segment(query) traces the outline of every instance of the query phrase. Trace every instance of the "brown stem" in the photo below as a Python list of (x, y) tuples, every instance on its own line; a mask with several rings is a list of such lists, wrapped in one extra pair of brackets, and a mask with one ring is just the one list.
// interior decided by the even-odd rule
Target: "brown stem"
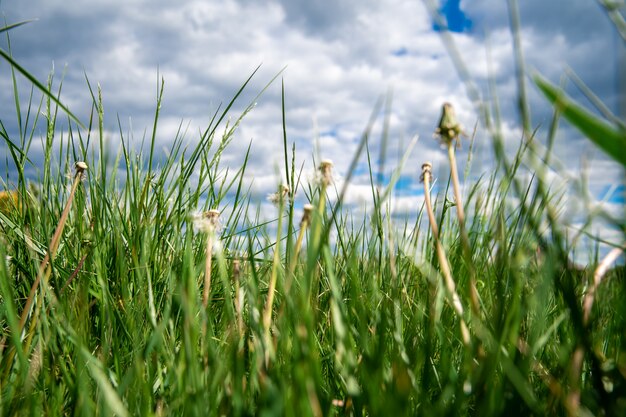
[(592, 307), (594, 302), (597, 289), (607, 271), (609, 266), (626, 250), (626, 243), (623, 246), (612, 249), (601, 261), (594, 272), (593, 282), (591, 287), (584, 297), (583, 306), (583, 324), (587, 325), (590, 318)]
[(475, 272), (473, 263), (471, 246), (465, 225), (465, 215), (461, 193), (456, 161), (455, 154), (455, 148), (454, 141), (448, 142), (448, 154), (455, 197), (457, 214), (461, 236), (463, 255), (465, 259), (470, 277), (470, 299), (472, 311), (475, 315), (479, 315), (480, 311), (480, 305), (476, 282)]
[(203, 308), (207, 309), (210, 295), (211, 285), (212, 256), (213, 248), (213, 232), (209, 231), (207, 235), (207, 239), (205, 259), (205, 272), (204, 276), (203, 299)]
[[(63, 230), (68, 217), (76, 190), (82, 179), (84, 173), (88, 168), (87, 164), (83, 162), (77, 162), (75, 165), (75, 174), (74, 179), (69, 196), (54, 233), (45, 256), (40, 265), (38, 271), (37, 276), (31, 287), (30, 291), (20, 318), (19, 327), (19, 333), (22, 333), (34, 302), (35, 295), (39, 286), (42, 281), (46, 284), (52, 269), (51, 264), (58, 248)], [(3, 376), (3, 381), (6, 381), (9, 372), (11, 368), (10, 364), (13, 360), (17, 347), (16, 345), (8, 354), (6, 363), (7, 363), (6, 371)], [(32, 320), (29, 332), (30, 333), (26, 340), (27, 349), (33, 336), (35, 322)], [(5, 342), (4, 337), (0, 345), (4, 346)]]
[[(585, 352), (584, 345), (579, 345), (574, 352), (571, 359), (569, 376), (571, 389), (565, 400), (565, 408), (570, 416), (575, 416), (579, 415), (580, 403), (580, 380)], [(602, 260), (594, 272), (594, 279), (591, 287), (585, 295), (583, 302), (583, 327), (588, 325), (597, 289), (607, 271), (609, 266), (617, 259), (626, 248), (626, 244), (610, 251)]]
[(244, 334), (243, 333), (243, 323), (242, 308), (239, 297), (240, 287), (241, 264), (239, 260), (233, 260), (233, 279), (235, 287), (235, 296), (234, 301), (235, 309), (237, 320), (237, 328), (240, 335)]
[(51, 272), (51, 263), (55, 255), (58, 248), (63, 230), (70, 211), (75, 192), (82, 179), (83, 172), (87, 170), (87, 165), (83, 162), (77, 162), (75, 165), (76, 172), (68, 200), (61, 215), (59, 222), (51, 240), (48, 251), (45, 256), (40, 265), (36, 279), (31, 288), (30, 292), (20, 319), (20, 326), (19, 324), (20, 334), (23, 329), (34, 300), (35, 294), (42, 279), (46, 282)]
[(432, 164), (426, 162), (422, 167), (422, 178), (424, 185), (425, 202), (431, 228), (435, 242), (437, 254), (442, 274), (444, 278), (444, 282), (451, 298), (451, 303), (453, 308), (459, 316), (461, 330), (463, 342), (466, 346), (470, 346), (470, 337), (469, 330), (463, 317), (464, 311), (460, 298), (456, 290), (456, 286), (452, 276), (449, 264), (443, 247), (439, 238), (438, 230), (430, 198), (430, 184)]

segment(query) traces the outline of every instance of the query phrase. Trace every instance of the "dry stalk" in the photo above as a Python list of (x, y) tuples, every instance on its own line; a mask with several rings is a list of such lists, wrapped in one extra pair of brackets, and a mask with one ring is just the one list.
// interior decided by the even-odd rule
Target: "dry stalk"
[(435, 131), (435, 136), (439, 137), (441, 141), (447, 148), (456, 205), (456, 210), (461, 236), (463, 255), (467, 264), (470, 280), (470, 300), (473, 314), (480, 315), (480, 306), (479, 297), (476, 284), (476, 275), (473, 262), (471, 245), (467, 231), (465, 227), (465, 214), (463, 204), (455, 154), (455, 148), (460, 144), (460, 136), (463, 132), (462, 126), (457, 121), (454, 109), (450, 103), (444, 103), (442, 110), (442, 115), (438, 126)]
[(212, 258), (214, 241), (216, 233), (219, 227), (219, 211), (213, 209), (202, 214), (202, 218), (200, 221), (200, 228), (207, 233), (205, 260), (204, 287), (203, 288), (203, 307), (207, 309), (210, 296), (211, 288)]
[(281, 267), (280, 245), (282, 230), (283, 211), (285, 200), (289, 195), (290, 190), (286, 185), (280, 185), (278, 192), (274, 195), (278, 203), (279, 209), (276, 244), (274, 250), (274, 257), (272, 265), (272, 269), (266, 302), (262, 317), (262, 322), (264, 330), (265, 350), (265, 360), (266, 366), (269, 366), (271, 341), (271, 329), (273, 310), (273, 304), (275, 296), (279, 265)]
[(583, 303), (583, 323), (586, 327), (590, 318), (592, 307), (594, 302), (597, 289), (600, 284), (610, 265), (614, 263), (617, 259), (626, 249), (626, 243), (620, 247), (617, 247), (611, 250), (602, 260), (598, 265), (594, 273), (592, 286), (586, 294)]
[(239, 294), (240, 290), (241, 262), (236, 258), (233, 262), (233, 278), (235, 290), (234, 304), (237, 322), (237, 328), (240, 335), (244, 334), (243, 333), (243, 322), (242, 307)]
[(311, 217), (314, 207), (313, 205), (309, 204), (305, 204), (303, 208), (303, 214), (302, 218), (300, 222), (300, 228), (296, 243), (295, 249), (290, 262), (289, 269), (285, 286), (285, 294), (288, 294), (293, 280), (298, 259), (301, 249), (305, 233), (311, 221)]
[[(74, 179), (72, 185), (69, 196), (54, 233), (49, 245), (48, 250), (41, 263), (38, 270), (37, 276), (31, 287), (30, 291), (20, 318), (19, 327), (19, 333), (22, 334), (27, 320), (34, 302), (34, 299), (41, 282), (46, 285), (52, 270), (52, 262), (57, 251), (65, 224), (67, 220), (76, 191), (88, 167), (85, 162), (76, 162)], [(29, 328), (29, 335), (26, 340), (25, 346), (27, 351), (34, 334), (36, 319), (36, 315)], [(16, 352), (15, 347), (9, 351), (7, 358), (7, 364), (12, 362)], [(5, 374), (3, 376), (3, 382), (8, 377), (8, 373), (11, 367), (7, 366)], [(4, 346), (6, 337), (4, 337), (0, 345)]]
[(564, 405), (569, 415), (573, 417), (579, 415), (580, 405), (580, 379), (584, 357), (584, 347), (580, 344), (575, 350), (571, 358), (569, 374), (570, 386), (570, 390), (566, 396), (564, 403)]
[[(333, 163), (330, 159), (325, 159), (320, 162), (318, 170), (317, 181), (317, 187), (319, 194), (319, 199), (317, 202), (317, 208), (316, 221), (311, 221), (311, 232), (309, 246), (315, 250), (321, 250), (322, 245), (323, 225), (324, 217), (326, 209), (326, 193), (328, 188), (333, 182), (333, 175), (332, 173)], [(319, 285), (319, 278), (317, 274), (313, 274), (309, 282), (308, 292), (311, 302), (307, 304), (307, 308), (317, 309), (318, 301), (318, 295), (315, 290)], [(320, 251), (318, 255), (322, 253)]]
[[(314, 208), (314, 206), (310, 204), (305, 204), (303, 208), (303, 215), (300, 224), (300, 230), (296, 242), (296, 246), (290, 262), (287, 275), (285, 281), (284, 294), (288, 297), (293, 281), (298, 259), (301, 249), (305, 233), (311, 222), (311, 218)], [(285, 303), (282, 303), (278, 316), (281, 317), (284, 313)]]
[[(565, 408), (570, 416), (576, 416), (580, 414), (580, 399), (581, 395), (580, 388), (580, 382), (585, 352), (584, 346), (580, 343), (573, 353), (570, 364), (569, 376), (571, 388), (565, 399)], [(594, 273), (592, 286), (585, 295), (583, 301), (583, 327), (588, 326), (597, 289), (600, 284), (610, 265), (615, 262), (620, 255), (626, 250), (626, 243), (620, 247), (616, 247), (607, 254), (598, 265)]]
[(64, 227), (68, 217), (76, 190), (82, 180), (84, 172), (89, 168), (85, 162), (76, 162), (74, 179), (69, 196), (56, 229), (49, 245), (49, 248), (39, 267), (37, 276), (32, 286), (23, 311), (21, 316), (19, 325), (20, 333), (22, 332), (32, 306), (36, 292), (42, 280), (46, 283), (51, 273), (51, 264), (58, 248)]
[(442, 274), (444, 278), (444, 282), (451, 298), (451, 303), (453, 308), (459, 317), (461, 331), (463, 342), (466, 346), (470, 346), (470, 337), (469, 330), (464, 319), (464, 310), (459, 296), (456, 290), (456, 286), (452, 276), (449, 264), (443, 247), (439, 238), (439, 233), (430, 198), (430, 187), (432, 164), (428, 162), (422, 165), (422, 179), (424, 186), (425, 203), (432, 232), (435, 240), (436, 250)]

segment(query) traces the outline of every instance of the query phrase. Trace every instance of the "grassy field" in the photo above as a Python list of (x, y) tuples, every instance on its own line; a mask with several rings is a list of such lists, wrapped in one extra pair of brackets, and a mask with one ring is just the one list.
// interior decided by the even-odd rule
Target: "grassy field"
[[(319, 177), (312, 183), (300, 180), (287, 135), (284, 144), (286, 184), (276, 191), (276, 220), (263, 223), (243, 181), (247, 167), (224, 167), (219, 160), (245, 114), (228, 126), (229, 105), (215, 116), (200, 138), (189, 144), (180, 136), (174, 138), (167, 159), (156, 159), (154, 146), (158, 122), (157, 109), (151, 141), (138, 151), (120, 131), (118, 153), (96, 152), (106, 148), (101, 93), (94, 90), (89, 129), (73, 128), (61, 135), (55, 125), (65, 115), (51, 93), (40, 102), (16, 103), (19, 133), (11, 136), (0, 123), (0, 131), (17, 175), (0, 197), (0, 415), (284, 416), (369, 415), (626, 415), (626, 283), (624, 267), (608, 268), (590, 253), (586, 269), (571, 263), (571, 242), (559, 217), (559, 199), (547, 190), (545, 157), (535, 142), (551, 143), (555, 128), (543, 139), (528, 132), (515, 155), (506, 155), (495, 119), (489, 132), (498, 160), (498, 170), (469, 185), (463, 199), (457, 189), (455, 147), (460, 132), (450, 108), (444, 112), (436, 133), (448, 149), (450, 178), (439, 178), (442, 190), (415, 210), (417, 221), (393, 222), (388, 209), (394, 183), (378, 187), (372, 172), (372, 210), (360, 220), (342, 205), (346, 190), (332, 183), (332, 163), (319, 161)], [(544, 80), (536, 79), (548, 98), (562, 105), (555, 116), (585, 120), (573, 102), (565, 102)], [(35, 181), (24, 176), (33, 163), (27, 158), (43, 128), (44, 162)], [(345, 185), (359, 161), (371, 160), (368, 150), (372, 121), (366, 128)], [(421, 172), (426, 195), (430, 196), (431, 168), (425, 163)], [(533, 179), (523, 182), (517, 177), (530, 166)], [(304, 209), (294, 204), (298, 194), (311, 204)], [(624, 219), (612, 219), (616, 226), (624, 229)], [(35, 86), (49, 91), (53, 84)]]

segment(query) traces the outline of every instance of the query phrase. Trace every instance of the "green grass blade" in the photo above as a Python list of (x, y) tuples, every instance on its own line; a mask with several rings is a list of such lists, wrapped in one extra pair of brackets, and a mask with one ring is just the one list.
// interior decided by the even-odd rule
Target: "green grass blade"
[(2, 49), (0, 47), (0, 57), (4, 58), (11, 65), (34, 85), (43, 93), (56, 103), (77, 125), (84, 129), (85, 127), (75, 115), (63, 104), (57, 99), (53, 93), (24, 68), (13, 59), (12, 56)]
[(35, 20), (37, 19), (35, 19), (33, 20), (28, 20), (10, 24), (1, 28), (0, 29), (0, 33), (13, 29), (31, 22)]
[(80, 346), (80, 351), (87, 363), (90, 374), (102, 392), (103, 399), (109, 409), (116, 415), (123, 417), (129, 416), (129, 413), (121, 399), (103, 370), (99, 361), (89, 353), (86, 348)]
[(586, 136), (590, 140), (615, 160), (626, 167), (626, 132), (609, 124), (597, 116), (594, 115), (567, 96), (563, 91), (552, 84), (540, 75), (535, 75), (534, 78), (535, 83), (550, 102), (561, 111), (563, 116)]
[(382, 194), (381, 199), (383, 201), (391, 194), (397, 182), (400, 178), (403, 169), (411, 153), (419, 138), (416, 134), (412, 139), (409, 144), (406, 148), (405, 152), (401, 160), (396, 167), (393, 172), (390, 179), (389, 183)]

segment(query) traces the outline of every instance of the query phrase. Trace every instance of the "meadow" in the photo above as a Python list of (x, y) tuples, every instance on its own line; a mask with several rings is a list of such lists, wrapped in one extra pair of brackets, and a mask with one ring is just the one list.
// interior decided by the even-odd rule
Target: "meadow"
[[(252, 105), (228, 124), (232, 108), (249, 79), (193, 142), (176, 135), (166, 158), (158, 158), (155, 146), (163, 85), (159, 87), (153, 127), (143, 146), (137, 147), (119, 130), (119, 149), (106, 153), (102, 92), (88, 84), (92, 98), (90, 119), (81, 123), (62, 104), (51, 77), (46, 84), (36, 80), (5, 51), (0, 51), (12, 67), (17, 134), (5, 130), (7, 115), (0, 115), (0, 133), (16, 176), (2, 183), (0, 210), (0, 415), (218, 416), (437, 415), (626, 415), (626, 283), (624, 266), (611, 266), (624, 247), (615, 246), (606, 259), (590, 252), (584, 268), (571, 261), (573, 237), (568, 235), (560, 215), (560, 198), (547, 179), (551, 146), (560, 118), (565, 118), (622, 166), (626, 139), (623, 128), (587, 111), (538, 75), (533, 81), (555, 106), (553, 124), (542, 138), (528, 125), (513, 156), (506, 153), (495, 108), (478, 107), (498, 161), (497, 169), (460, 191), (455, 150), (461, 131), (451, 107), (444, 106), (435, 132), (448, 151), (448, 178), (439, 178), (440, 192), (431, 194), (433, 166), (425, 160), (420, 172), (426, 199), (415, 211), (415, 219), (399, 225), (389, 211), (395, 183), (404, 166), (398, 166), (387, 185), (377, 182), (369, 145), (380, 107), (375, 107), (341, 188), (333, 182), (331, 160), (317, 160), (318, 178), (306, 181), (295, 164), (295, 151), (284, 128), (284, 184), (277, 185), (275, 220), (263, 221), (245, 183), (246, 166), (224, 167), (220, 159)], [(355, 168), (364, 160), (370, 169), (372, 209), (357, 219), (343, 203)], [(26, 76), (43, 98), (20, 103), (17, 78)], [(35, 180), (24, 174), (34, 165), (28, 155), (42, 141), (43, 163)], [(603, 215), (620, 231), (626, 231), (625, 219), (591, 212), (588, 217)], [(522, 87), (520, 112), (525, 123), (525, 99)], [(310, 203), (303, 208), (294, 203), (300, 195)], [(70, 127), (62, 133), (56, 127), (66, 120)]]

